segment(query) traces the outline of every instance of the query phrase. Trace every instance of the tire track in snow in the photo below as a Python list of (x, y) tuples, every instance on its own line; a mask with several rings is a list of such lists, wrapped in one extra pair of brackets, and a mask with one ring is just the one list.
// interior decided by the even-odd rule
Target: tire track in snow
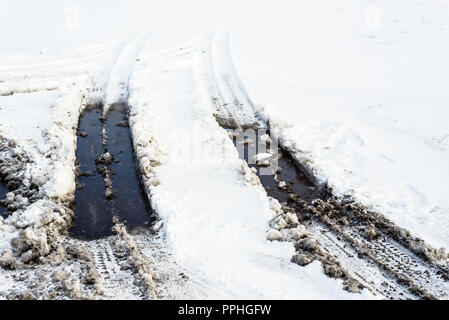
[[(125, 93), (120, 97), (127, 99), (128, 80), (136, 57), (145, 43), (147, 34), (139, 34), (134, 41), (128, 44), (122, 51), (115, 65), (111, 65), (111, 71), (107, 84), (100, 79), (109, 72), (104, 71), (105, 67), (100, 73), (98, 68), (88, 68), (89, 73), (84, 70), (71, 74), (72, 78), (66, 78), (69, 83), (67, 90), (75, 90), (80, 91), (86, 89), (86, 96), (82, 100), (82, 106), (93, 103), (103, 96), (102, 92), (107, 92), (109, 101), (114, 102), (110, 92), (116, 92)], [(147, 297), (142, 292), (141, 285), (136, 281), (137, 275), (136, 271), (132, 268), (126, 265), (126, 256), (121, 256), (114, 244), (114, 238), (106, 238), (108, 239), (99, 240), (88, 243), (87, 246), (93, 256), (96, 268), (103, 286), (105, 296), (94, 296), (100, 298), (105, 297), (111, 299), (141, 299)], [(21, 83), (20, 91), (31, 92), (45, 90), (49, 83), (39, 83), (38, 79), (33, 78), (31, 87), (29, 82)], [(51, 79), (57, 87), (62, 85), (61, 79), (56, 76), (50, 74), (39, 79)], [(5, 80), (2, 79), (0, 89), (5, 88), (5, 93), (11, 91), (12, 85)], [(73, 276), (81, 278), (84, 276), (84, 271), (79, 271), (74, 272)], [(106, 54), (110, 58), (114, 56), (114, 49)], [(78, 76), (82, 76), (82, 82), (78, 82)], [(24, 75), (24, 79), (28, 79), (28, 75)], [(13, 80), (20, 82), (21, 78)], [(12, 94), (17, 92), (13, 90)]]
[(100, 90), (95, 83), (102, 78), (110, 60), (110, 67), (115, 59), (115, 52), (120, 48), (121, 44), (115, 41), (86, 46), (84, 46), (82, 52), (78, 48), (74, 48), (63, 50), (50, 50), (15, 56), (0, 56), (0, 96), (11, 95), (15, 93), (29, 93), (46, 90), (54, 90), (63, 87), (74, 87), (73, 90), (82, 90), (87, 94), (92, 94), (92, 92)]
[[(134, 283), (138, 282), (136, 270), (133, 267), (126, 270), (122, 270), (123, 260), (116, 256), (114, 249), (115, 237), (109, 237), (104, 239), (92, 241), (90, 248), (93, 253), (98, 266), (98, 270), (104, 287), (106, 297), (112, 299), (141, 299), (145, 298), (141, 288)], [(108, 80), (104, 87), (103, 104), (103, 115), (106, 115), (111, 105), (119, 103), (127, 103), (128, 95), (129, 78), (134, 69), (134, 65), (142, 49), (147, 42), (150, 35), (148, 31), (142, 31), (136, 35), (134, 39), (124, 46), (117, 58), (109, 73)], [(103, 128), (103, 140), (105, 139), (106, 129), (106, 125)]]
[(387, 298), (398, 299), (412, 299), (416, 297), (405, 288), (398, 286), (395, 278), (387, 274), (381, 269), (370, 261), (365, 259), (360, 259), (356, 250), (340, 239), (338, 235), (331, 232), (320, 224), (315, 222), (305, 224), (308, 232), (316, 238), (323, 250), (336, 257), (343, 267), (350, 272), (353, 277), (375, 294), (379, 294)]
[[(342, 240), (355, 249), (358, 255), (365, 259), (373, 261), (386, 275), (396, 279), (397, 285), (408, 289), (410, 293), (419, 298), (430, 299), (447, 299), (449, 291), (449, 283), (445, 275), (441, 272), (440, 268), (426, 261), (422, 258), (416, 255), (400, 243), (396, 241), (380, 230), (377, 239), (368, 239), (364, 234), (364, 228), (356, 221), (350, 221), (348, 226), (339, 226), (331, 220), (319, 218), (317, 221), (321, 221), (329, 230)], [(396, 299), (398, 297), (387, 295)]]
[[(174, 298), (191, 298), (190, 294), (185, 293), (183, 277), (175, 263), (171, 260), (163, 246), (157, 245), (153, 235), (146, 230), (141, 230), (135, 235), (131, 235), (122, 229), (116, 236), (94, 241), (91, 248), (98, 266), (98, 272), (102, 281), (106, 297), (112, 299), (120, 298), (131, 299)], [(126, 45), (118, 57), (111, 70), (105, 90), (103, 102), (103, 114), (105, 118), (111, 106), (118, 104), (128, 104), (129, 80), (139, 56), (148, 41), (150, 34), (144, 30), (136, 36), (131, 42)], [(157, 278), (155, 290), (147, 287), (145, 279), (154, 278), (153, 271)], [(107, 141), (104, 128), (103, 142)], [(128, 282), (129, 288), (123, 288)], [(122, 270), (124, 265), (127, 270)], [(122, 248), (117, 250), (117, 246)]]
[[(380, 294), (388, 298), (398, 299), (411, 298), (432, 298), (447, 299), (449, 294), (449, 284), (447, 280), (447, 267), (442, 269), (424, 260), (413, 252), (384, 233), (381, 233), (379, 238), (371, 241), (366, 239), (360, 226), (354, 221), (342, 230), (338, 228), (334, 228), (318, 219), (314, 219), (314, 222), (306, 224), (309, 232), (317, 238), (323, 249), (334, 255), (350, 273), (354, 277), (376, 294)], [(250, 99), (239, 79), (232, 63), (228, 44), (229, 38), (220, 36), (213, 44), (212, 65), (216, 65), (211, 80), (215, 83), (211, 86), (211, 97), (216, 107), (221, 108), (217, 115), (217, 121), (227, 126), (233, 122), (237, 123), (236, 128), (242, 127), (238, 116), (239, 110), (245, 114), (251, 107), (255, 116), (259, 118), (262, 124), (265, 120), (257, 111), (254, 104)], [(301, 164), (297, 163), (306, 175), (313, 178), (309, 170), (304, 170)], [(360, 257), (361, 249), (365, 253), (365, 257)], [(233, 97), (231, 103), (224, 97)], [(226, 116), (236, 117), (233, 119), (226, 119)], [(223, 114), (225, 118), (223, 123)]]
[(134, 66), (139, 55), (151, 35), (148, 31), (144, 30), (137, 34), (135, 38), (131, 42), (126, 45), (118, 57), (111, 70), (105, 91), (103, 112), (105, 116), (112, 104), (127, 102), (129, 93), (129, 80), (134, 68)]
[(113, 237), (91, 241), (88, 246), (94, 256), (95, 263), (97, 267), (97, 271), (99, 275), (103, 289), (105, 298), (110, 299), (142, 299), (146, 296), (142, 293), (142, 288), (136, 285), (136, 279), (133, 270), (122, 270), (120, 263), (125, 264), (126, 262), (127, 256), (118, 257), (114, 251), (114, 246)]
[(215, 108), (215, 116), (220, 125), (227, 127), (238, 128), (254, 128), (263, 127), (263, 125), (256, 116), (253, 105), (246, 92), (242, 86), (235, 79), (235, 72), (228, 56), (229, 49), (228, 44), (229, 37), (227, 34), (215, 33), (204, 38), (204, 50), (206, 53), (199, 64), (199, 70), (202, 76), (202, 80), (203, 86), (208, 88), (212, 103)]

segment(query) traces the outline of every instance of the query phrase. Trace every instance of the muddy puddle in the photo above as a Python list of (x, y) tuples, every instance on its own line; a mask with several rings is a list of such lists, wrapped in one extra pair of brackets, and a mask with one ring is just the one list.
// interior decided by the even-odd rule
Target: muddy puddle
[[(296, 164), (289, 154), (273, 143), (267, 142), (261, 137), (267, 133), (263, 130), (244, 130), (242, 134), (233, 129), (224, 128), (233, 135), (232, 139), (239, 152), (240, 158), (245, 160), (248, 164), (250, 168), (255, 168), (262, 184), (269, 196), (277, 199), (280, 203), (287, 202), (289, 197), (289, 193), (294, 193), (305, 201), (310, 203), (315, 199), (322, 198), (322, 193), (307, 176)], [(253, 156), (260, 153), (271, 153), (273, 156), (270, 161), (270, 165), (258, 165)]]
[(3, 201), (6, 197), (6, 195), (9, 191), (5, 184), (4, 186), (0, 181), (0, 216), (5, 217), (7, 214), (7, 210), (8, 212), (6, 205), (5, 207), (1, 201), (2, 199)]
[(152, 215), (148, 200), (139, 176), (134, 154), (127, 116), (127, 105), (122, 104), (112, 106), (106, 118), (102, 118), (102, 106), (88, 109), (81, 117), (78, 131), (77, 158), (79, 169), (77, 180), (77, 187), (74, 206), (75, 215), (74, 226), (71, 231), (72, 236), (86, 240), (103, 238), (112, 234), (113, 217), (116, 217), (130, 229), (144, 227), (150, 223)]

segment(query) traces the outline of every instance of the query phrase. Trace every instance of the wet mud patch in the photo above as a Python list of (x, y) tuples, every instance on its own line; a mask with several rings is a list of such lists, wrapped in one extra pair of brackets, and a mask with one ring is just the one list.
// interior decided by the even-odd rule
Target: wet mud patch
[[(300, 169), (290, 155), (271, 141), (268, 134), (263, 130), (245, 130), (242, 132), (228, 127), (224, 127), (228, 132), (239, 152), (240, 158), (246, 161), (249, 167), (255, 169), (260, 180), (268, 195), (276, 199), (281, 203), (285, 203), (290, 200), (293, 194), (302, 199), (310, 203), (316, 199), (322, 199), (325, 195), (323, 191), (315, 186), (315, 185), (308, 177), (305, 172)], [(267, 154), (265, 158), (257, 156), (262, 154)], [(268, 153), (273, 156), (268, 158)]]
[[(270, 230), (266, 239), (273, 241), (289, 241), (294, 243), (296, 252), (291, 261), (303, 267), (313, 261), (320, 261), (326, 274), (331, 277), (344, 280), (344, 289), (353, 292), (358, 292), (365, 287), (374, 293), (378, 293), (393, 299), (401, 298), (403, 292), (408, 292), (410, 298), (433, 299), (447, 299), (449, 287), (448, 256), (444, 249), (433, 249), (422, 240), (412, 236), (407, 230), (395, 225), (381, 214), (368, 209), (348, 195), (339, 197), (334, 195), (330, 187), (317, 187), (291, 156), (274, 142), (272, 147), (259, 146), (271, 140), (268, 134), (254, 135), (250, 132), (225, 128), (228, 132), (239, 152), (240, 158), (245, 160), (259, 178), (268, 195), (280, 204), (272, 208), (279, 214), (269, 222)], [(384, 282), (378, 283), (379, 275)], [(357, 269), (363, 265), (368, 269)]]
[(77, 163), (78, 172), (74, 206), (75, 215), (74, 226), (71, 230), (72, 236), (87, 240), (98, 239), (112, 235), (114, 216), (131, 229), (148, 226), (151, 220), (151, 210), (146, 193), (141, 182), (134, 154), (131, 135), (128, 124), (127, 105), (123, 104), (118, 104), (111, 107), (107, 117), (102, 116), (102, 107), (98, 106), (87, 109), (81, 118), (78, 130)]
[(130, 229), (134, 229), (139, 227), (149, 225), (151, 209), (148, 198), (141, 180), (133, 146), (132, 139), (128, 123), (128, 109), (126, 104), (118, 104), (111, 106), (106, 122), (107, 143), (108, 151), (113, 157), (112, 162), (109, 167), (113, 172), (113, 186), (115, 193), (115, 197), (111, 200), (112, 208), (114, 215)]
[(278, 170), (273, 176), (267, 175), (259, 175), (262, 184), (265, 188), (269, 196), (277, 199), (281, 202), (287, 202), (290, 198), (289, 194), (294, 194), (300, 197), (306, 201), (311, 202), (316, 199), (323, 197), (321, 190), (314, 185), (309, 179), (304, 172), (300, 171), (296, 166), (291, 156), (281, 149), (279, 149), (278, 164)]

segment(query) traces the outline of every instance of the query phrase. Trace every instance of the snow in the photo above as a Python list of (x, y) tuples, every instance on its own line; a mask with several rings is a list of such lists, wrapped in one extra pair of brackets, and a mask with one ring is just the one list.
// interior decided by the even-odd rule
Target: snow
[[(51, 111), (52, 107), (56, 104), (56, 100), (62, 96), (60, 90), (53, 90), (51, 91), (39, 91), (28, 94), (22, 93), (9, 96), (0, 96), (0, 117), (2, 121), (0, 124), (0, 134), (8, 137), (14, 137), (17, 142), (22, 143), (29, 141), (39, 145), (45, 144), (43, 130), (47, 129), (55, 120), (55, 116)], [(34, 126), (26, 124), (35, 124)]]
[[(218, 86), (225, 87), (226, 82), (216, 76), (228, 72), (231, 80), (238, 74), (243, 82), (230, 81), (234, 87), (225, 90), (225, 101), (233, 99), (229, 91), (236, 89), (247, 110), (235, 116), (242, 125), (255, 121), (250, 112), (254, 106), (266, 118), (284, 145), (297, 151), (297, 157), (311, 168), (318, 179), (331, 185), (338, 194), (349, 193), (436, 247), (449, 247), (449, 143), (448, 70), (449, 2), (444, 0), (399, 0), (245, 1), (150, 1), (51, 1), (0, 1), (0, 29), (5, 31), (0, 46), (0, 135), (15, 140), (35, 162), (27, 168), (27, 176), (41, 187), (46, 198), (62, 198), (72, 195), (74, 187), (75, 129), (79, 114), (87, 102), (113, 104), (128, 94), (127, 80), (131, 78), (132, 129), (141, 166), (148, 170), (146, 181), (153, 205), (163, 219), (167, 240), (176, 257), (193, 273), (202, 273), (224, 296), (238, 293), (240, 297), (315, 298), (361, 298), (342, 291), (340, 283), (324, 276), (317, 262), (302, 268), (288, 262), (294, 252), (291, 244), (265, 242), (272, 213), (266, 194), (254, 182), (250, 172), (243, 173), (234, 147), (212, 117), (213, 108), (205, 98), (210, 89), (204, 81), (215, 78)], [(235, 67), (226, 59), (220, 59), (226, 48), (217, 43), (203, 53), (205, 37), (195, 38), (200, 34), (217, 29), (229, 31)], [(11, 224), (1, 222), (0, 251), (16, 230)], [(38, 203), (26, 215), (33, 221)], [(161, 161), (162, 166), (150, 167), (151, 160)]]
[[(60, 90), (54, 91), (44, 91), (27, 94), (15, 94), (10, 96), (0, 97), (0, 113), (2, 120), (5, 119), (0, 128), (0, 134), (6, 138), (14, 140), (19, 146), (23, 146), (25, 152), (30, 155), (33, 162), (28, 167), (30, 177), (39, 187), (45, 182), (43, 188), (48, 197), (62, 197), (74, 192), (74, 175), (75, 145), (74, 129), (77, 124), (77, 120), (81, 104), (81, 98), (78, 93), (64, 96)], [(72, 100), (66, 101), (70, 97)]]

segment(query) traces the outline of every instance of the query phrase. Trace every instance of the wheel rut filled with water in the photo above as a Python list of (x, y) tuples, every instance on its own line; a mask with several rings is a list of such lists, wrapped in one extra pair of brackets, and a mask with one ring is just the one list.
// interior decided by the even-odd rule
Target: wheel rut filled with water
[[(289, 154), (272, 141), (265, 129), (247, 129), (241, 132), (228, 127), (224, 127), (228, 132), (239, 152), (240, 158), (246, 161), (249, 167), (256, 169), (257, 174), (268, 195), (276, 199), (282, 203), (289, 201), (289, 194), (295, 194), (302, 199), (310, 203), (314, 200), (324, 198), (324, 192), (318, 188), (304, 172), (298, 166)], [(267, 157), (258, 157), (266, 153)], [(269, 157), (270, 154), (274, 156)]]
[(126, 104), (115, 104), (110, 107), (106, 116), (103, 116), (102, 106), (88, 107), (81, 117), (78, 130), (77, 155), (77, 186), (74, 207), (75, 215), (74, 226), (71, 230), (72, 236), (86, 240), (99, 239), (111, 235), (115, 217), (130, 229), (142, 228), (148, 226), (152, 220), (152, 214), (147, 195), (141, 182), (139, 171), (135, 158), (131, 135), (128, 123), (128, 109)]

